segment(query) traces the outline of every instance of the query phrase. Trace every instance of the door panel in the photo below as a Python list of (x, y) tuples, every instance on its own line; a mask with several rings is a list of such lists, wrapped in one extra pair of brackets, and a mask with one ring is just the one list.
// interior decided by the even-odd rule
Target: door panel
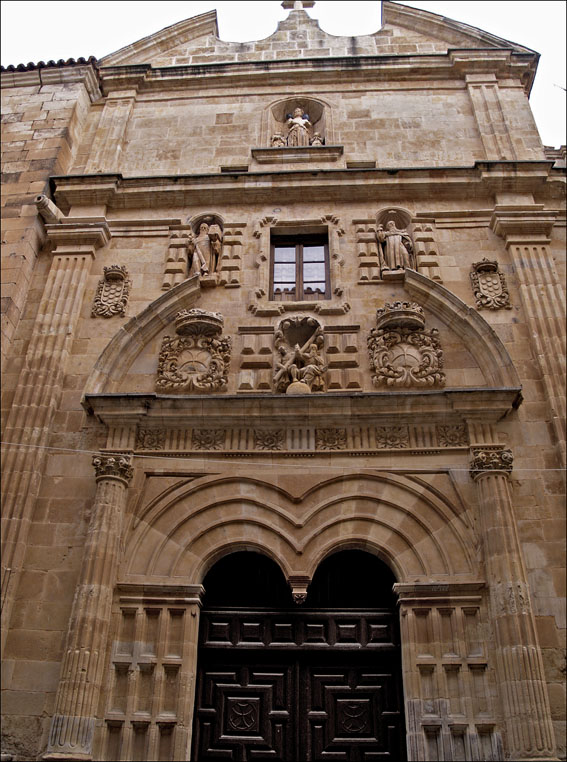
[[(226, 636), (226, 630), (211, 629), (205, 622), (202, 632), (195, 714), (193, 760), (236, 760), (241, 761), (270, 759), (276, 762), (323, 762), (329, 760), (352, 762), (372, 760), (404, 760), (406, 755), (403, 725), (399, 649), (395, 646), (381, 651), (371, 648), (345, 651), (337, 646), (323, 650), (315, 645), (321, 641), (307, 637), (309, 627), (301, 628), (305, 634), (303, 650), (292, 641), (288, 649), (249, 649), (239, 637), (231, 648), (217, 646)], [(205, 646), (213, 633), (217, 647)], [(240, 622), (250, 624), (249, 611)], [(212, 619), (219, 622), (217, 611)], [(304, 649), (309, 642), (313, 647)]]

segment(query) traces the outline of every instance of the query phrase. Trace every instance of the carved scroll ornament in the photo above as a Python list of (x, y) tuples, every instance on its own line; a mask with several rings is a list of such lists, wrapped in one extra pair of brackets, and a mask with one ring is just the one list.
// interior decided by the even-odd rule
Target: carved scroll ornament
[(377, 310), (377, 327), (371, 331), (368, 340), (368, 346), (373, 385), (379, 387), (444, 386), (443, 355), (438, 337), (438, 331), (434, 328), (428, 331), (424, 329), (425, 322), (422, 309), (418, 304), (407, 302), (395, 302)]
[(231, 338), (220, 336), (224, 320), (221, 314), (196, 309), (181, 311), (176, 317), (176, 327), (177, 337), (164, 336), (158, 362), (158, 376), (156, 384), (157, 391), (198, 392), (222, 391), (227, 385), (232, 343)]
[(509, 474), (512, 470), (513, 464), (513, 455), (511, 449), (499, 448), (492, 449), (490, 448), (472, 448), (473, 459), (470, 465), (470, 473), (472, 478), (475, 479), (484, 474), (499, 471)]
[(93, 464), (97, 481), (107, 478), (112, 478), (120, 480), (127, 486), (133, 475), (132, 461), (131, 456), (108, 454), (101, 454), (93, 457)]
[(504, 274), (499, 271), (498, 263), (484, 258), (482, 261), (473, 263), (470, 276), (477, 309), (489, 309), (493, 310), (502, 309), (511, 309), (510, 297)]
[(98, 284), (96, 293), (91, 313), (93, 317), (103, 317), (107, 318), (115, 316), (124, 316), (128, 300), (131, 282), (128, 278), (128, 273), (125, 266), (115, 265), (104, 267), (104, 274)]

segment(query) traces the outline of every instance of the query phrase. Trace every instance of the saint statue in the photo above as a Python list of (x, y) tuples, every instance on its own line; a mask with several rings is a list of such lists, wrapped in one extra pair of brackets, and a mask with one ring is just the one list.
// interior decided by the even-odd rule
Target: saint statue
[(203, 222), (200, 226), (198, 235), (195, 241), (195, 248), (200, 268), (202, 274), (208, 274), (209, 270), (210, 253), (209, 226), (208, 224)]
[(212, 224), (209, 228), (210, 253), (209, 272), (213, 273), (218, 271), (221, 259), (223, 236), (220, 226), (216, 224)]
[(202, 275), (212, 274), (218, 271), (220, 264), (222, 252), (223, 235), (220, 226), (216, 224), (209, 224), (202, 222), (199, 227), (199, 232), (194, 242), (194, 256), (197, 260), (194, 264), (195, 270), (199, 270)]
[(389, 220), (386, 225), (386, 231), (381, 224), (378, 227), (376, 236), (380, 246), (382, 256), (380, 258), (383, 263), (383, 270), (391, 271), (402, 270), (411, 266), (411, 257), (413, 250), (411, 239), (406, 230), (398, 230), (393, 220)]
[(293, 115), (289, 114), (286, 123), (289, 129), (287, 140), (287, 145), (292, 147), (299, 146), (310, 146), (310, 135), (309, 130), (312, 126), (308, 116), (301, 108), (298, 107), (293, 110)]

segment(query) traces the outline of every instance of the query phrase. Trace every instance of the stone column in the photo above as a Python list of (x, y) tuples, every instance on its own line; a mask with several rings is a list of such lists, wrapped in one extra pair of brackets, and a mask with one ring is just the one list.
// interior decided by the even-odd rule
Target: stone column
[(63, 389), (63, 381), (82, 306), (87, 280), (96, 249), (108, 243), (110, 235), (106, 221), (93, 222), (64, 222), (47, 226), (48, 236), (55, 245), (50, 269), (7, 421), (4, 433), (2, 495), (2, 644), (6, 636), (36, 498), (39, 490), (52, 419), (59, 405)]
[(513, 160), (517, 158), (512, 143), (500, 99), (498, 83), (495, 73), (483, 73), (481, 74), (466, 74), (465, 79), (477, 123), (488, 160)]
[(506, 738), (505, 743), (507, 759), (516, 760), (555, 759), (555, 742), (542, 657), (537, 638), (526, 573), (522, 558), (511, 498), (509, 482), (513, 459), (512, 452), (497, 445), (472, 448), (471, 476), (477, 484), (479, 501), (479, 526), (484, 549), (486, 575), (489, 586), (489, 603), (495, 641), (496, 667)]
[(520, 297), (527, 325), (533, 355), (539, 367), (551, 421), (557, 439), (562, 463), (566, 460), (566, 400), (565, 367), (561, 350), (565, 343), (565, 292), (548, 247), (555, 218), (555, 214), (544, 209), (543, 204), (517, 203), (496, 204), (491, 221), (491, 228), (498, 235), (504, 237), (518, 281)]
[(128, 485), (133, 473), (130, 455), (101, 454), (93, 458), (97, 483), (96, 495), (89, 527), (79, 583), (75, 594), (47, 751), (45, 759), (92, 760), (92, 746), (98, 701), (103, 678), (104, 664), (111, 619), (112, 597), (119, 561), (123, 517), (126, 503)]

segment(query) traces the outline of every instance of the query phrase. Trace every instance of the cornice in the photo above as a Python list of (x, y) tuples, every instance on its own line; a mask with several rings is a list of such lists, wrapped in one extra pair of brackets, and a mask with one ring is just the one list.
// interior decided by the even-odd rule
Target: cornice
[(65, 85), (79, 83), (83, 83), (92, 103), (102, 98), (97, 66), (94, 58), (92, 62), (85, 64), (63, 62), (51, 65), (33, 64), (13, 70), (6, 70), (1, 72), (1, 85), (2, 89), (60, 84)]
[(467, 199), (492, 197), (496, 192), (531, 193), (541, 190), (550, 176), (553, 161), (481, 161), (467, 167), (445, 167), (357, 169), (325, 169), (312, 167), (304, 170), (271, 170), (208, 174), (125, 177), (119, 174), (51, 176), (52, 192), (59, 207), (66, 213), (70, 207), (104, 204), (111, 210), (184, 206), (193, 204), (210, 205), (239, 202), (250, 203), (281, 202), (283, 193), (287, 202), (303, 201), (310, 192), (321, 201), (336, 200), (338, 191), (354, 201), (378, 200), (385, 199), (390, 203), (401, 197), (414, 199), (451, 198), (461, 195)]
[(442, 422), (454, 416), (469, 418), (473, 409), (475, 420), (495, 423), (516, 408), (521, 395), (520, 387), (486, 387), (488, 388), (446, 389), (435, 391), (381, 392), (344, 394), (332, 393), (299, 396), (287, 395), (199, 395), (183, 396), (119, 393), (85, 395), (82, 404), (87, 412), (94, 415), (107, 426), (158, 425), (163, 429), (203, 425), (209, 428), (230, 425), (275, 424), (328, 426), (337, 425), (372, 425), (394, 420), (398, 422)]
[(335, 82), (339, 76), (342, 83), (359, 81), (370, 82), (406, 80), (457, 79), (462, 81), (467, 74), (491, 73), (500, 79), (516, 79), (526, 88), (528, 78), (531, 84), (537, 54), (532, 52), (518, 52), (512, 49), (478, 48), (460, 48), (441, 53), (414, 55), (333, 56), (295, 59), (265, 60), (257, 62), (230, 62), (155, 68), (148, 64), (119, 65), (101, 66), (100, 71), (103, 92), (137, 88), (139, 92), (156, 90), (189, 89), (196, 90), (218, 86), (225, 89), (244, 84), (257, 86), (281, 82), (284, 77), (287, 85), (304, 84), (307, 74), (311, 83)]

